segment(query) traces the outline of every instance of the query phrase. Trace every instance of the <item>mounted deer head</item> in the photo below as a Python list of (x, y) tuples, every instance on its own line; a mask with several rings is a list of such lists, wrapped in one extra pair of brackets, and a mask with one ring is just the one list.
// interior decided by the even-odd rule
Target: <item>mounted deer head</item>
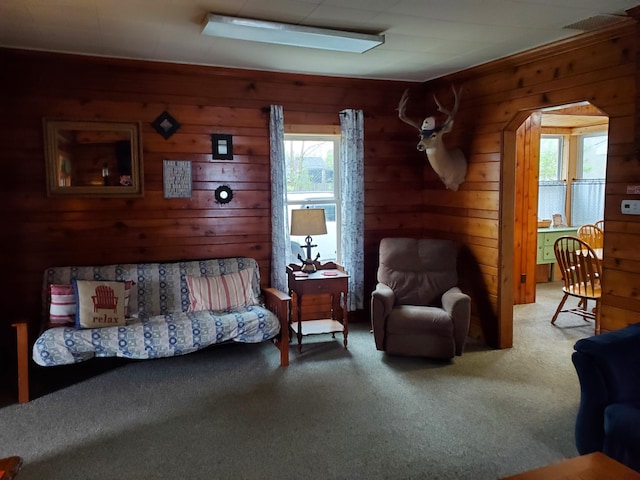
[(441, 137), (452, 130), (455, 116), (458, 110), (459, 102), (459, 92), (452, 86), (454, 97), (454, 105), (452, 110), (445, 109), (434, 94), (434, 100), (438, 108), (438, 111), (447, 115), (447, 119), (440, 126), (436, 126), (436, 120), (434, 116), (427, 116), (421, 124), (408, 118), (405, 113), (409, 95), (408, 88), (404, 93), (398, 105), (399, 119), (418, 130), (420, 139), (417, 145), (417, 151), (425, 151), (428, 160), (432, 167), (446, 187), (456, 192), (460, 184), (464, 182), (467, 169), (467, 163), (461, 150), (457, 149), (448, 150), (445, 146)]

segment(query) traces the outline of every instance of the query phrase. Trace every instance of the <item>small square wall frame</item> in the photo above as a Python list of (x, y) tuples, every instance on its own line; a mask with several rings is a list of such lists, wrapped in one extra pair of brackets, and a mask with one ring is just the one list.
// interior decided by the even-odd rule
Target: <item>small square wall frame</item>
[(152, 123), (152, 125), (157, 132), (165, 139), (170, 138), (182, 125), (172, 116), (166, 111), (163, 111)]
[(212, 159), (217, 160), (233, 160), (233, 152), (232, 135), (228, 134), (211, 134), (212, 152)]

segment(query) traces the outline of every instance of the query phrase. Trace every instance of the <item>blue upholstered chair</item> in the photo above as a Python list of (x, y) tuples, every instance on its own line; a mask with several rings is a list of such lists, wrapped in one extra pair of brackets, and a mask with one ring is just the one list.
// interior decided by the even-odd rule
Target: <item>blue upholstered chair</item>
[(572, 360), (577, 372), (581, 389), (581, 399), (576, 421), (575, 435), (577, 451), (581, 454), (599, 451), (640, 472), (640, 322), (618, 330), (579, 340), (575, 345)]

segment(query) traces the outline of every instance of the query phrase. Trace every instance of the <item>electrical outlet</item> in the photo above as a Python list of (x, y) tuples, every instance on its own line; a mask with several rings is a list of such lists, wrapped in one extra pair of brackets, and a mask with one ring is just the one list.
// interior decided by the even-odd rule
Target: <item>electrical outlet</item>
[(621, 205), (621, 212), (624, 214), (636, 215), (640, 215), (640, 200), (622, 200)]

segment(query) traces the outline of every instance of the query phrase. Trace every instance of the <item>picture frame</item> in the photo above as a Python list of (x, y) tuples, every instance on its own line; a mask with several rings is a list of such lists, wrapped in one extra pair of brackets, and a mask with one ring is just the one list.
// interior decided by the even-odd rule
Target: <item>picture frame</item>
[(52, 197), (143, 197), (142, 126), (139, 122), (83, 120), (72, 120), (45, 118), (43, 120), (45, 166), (47, 195)]
[(163, 111), (152, 123), (153, 128), (162, 136), (165, 140), (171, 137), (182, 125), (172, 116), (167, 111)]
[(217, 160), (233, 160), (233, 148), (232, 135), (228, 134), (211, 134), (212, 152), (212, 159)]

